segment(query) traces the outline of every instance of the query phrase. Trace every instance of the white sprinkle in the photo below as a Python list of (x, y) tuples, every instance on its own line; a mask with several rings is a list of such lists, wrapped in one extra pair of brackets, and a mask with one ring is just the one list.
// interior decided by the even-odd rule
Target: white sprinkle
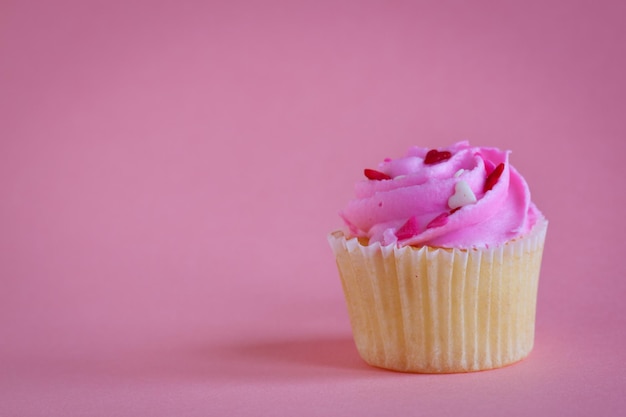
[(448, 201), (448, 205), (451, 209), (455, 209), (470, 204), (474, 203), (477, 201), (476, 197), (466, 181), (460, 179), (455, 185), (455, 193), (450, 197)]
[(395, 177), (394, 176), (394, 180), (398, 180), (406, 177), (406, 175), (399, 175)]
[(466, 170), (462, 169), (459, 169), (454, 175), (454, 177), (458, 177)]

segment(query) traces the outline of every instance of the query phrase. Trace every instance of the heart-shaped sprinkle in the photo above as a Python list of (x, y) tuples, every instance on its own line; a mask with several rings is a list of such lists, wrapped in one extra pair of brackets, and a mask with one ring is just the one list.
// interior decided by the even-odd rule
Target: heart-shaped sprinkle
[(368, 179), (373, 180), (388, 180), (392, 178), (388, 175), (382, 172), (376, 170), (370, 169), (364, 169), (364, 174)]
[(439, 227), (444, 225), (448, 223), (448, 219), (449, 213), (445, 212), (439, 215), (432, 220), (430, 221), (426, 227), (427, 229), (430, 228)]
[(459, 180), (455, 185), (455, 193), (449, 198), (448, 202), (448, 206), (453, 209), (477, 202), (476, 197), (467, 182), (463, 180)]
[(424, 160), (424, 165), (430, 165), (439, 163), (447, 160), (451, 158), (452, 154), (448, 151), (439, 151), (435, 149), (431, 149), (433, 150), (428, 151)]
[(419, 233), (419, 228), (416, 217), (412, 215), (395, 233), (398, 240), (403, 240), (414, 236)]
[(486, 179), (483, 189), (485, 193), (493, 188), (493, 187), (497, 182), (502, 174), (504, 169), (504, 163), (500, 163), (500, 164), (496, 166), (494, 170), (490, 173)]

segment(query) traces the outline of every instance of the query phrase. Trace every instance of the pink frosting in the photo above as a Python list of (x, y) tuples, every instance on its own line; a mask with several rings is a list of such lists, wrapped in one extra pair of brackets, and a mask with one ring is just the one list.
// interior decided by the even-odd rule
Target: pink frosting
[[(499, 245), (529, 232), (541, 214), (530, 200), (530, 193), (526, 182), (509, 163), (509, 151), (502, 151), (495, 148), (471, 147), (467, 140), (438, 151), (448, 151), (452, 154), (449, 159), (429, 164), (424, 162), (428, 149), (411, 147), (404, 158), (386, 159), (376, 169), (392, 179), (366, 179), (357, 183), (355, 189), (356, 197), (340, 214), (347, 226), (349, 236), (369, 238), (370, 243), (378, 242), (384, 245), (393, 244), (419, 246), (423, 245), (454, 248), (481, 248)], [(490, 190), (484, 191), (487, 179), (501, 162), (504, 166), (501, 174)], [(470, 188), (472, 192), (460, 197), (458, 192)], [(459, 201), (462, 206), (454, 210)]]

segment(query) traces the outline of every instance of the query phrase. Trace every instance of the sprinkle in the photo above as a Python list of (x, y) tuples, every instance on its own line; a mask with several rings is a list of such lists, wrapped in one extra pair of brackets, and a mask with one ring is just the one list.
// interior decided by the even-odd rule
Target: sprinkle
[(454, 177), (458, 177), (464, 173), (462, 172), (466, 171), (463, 169), (459, 169), (454, 175)]
[(445, 212), (439, 215), (429, 222), (426, 228), (433, 228), (442, 226), (448, 223), (448, 219), (449, 213)]
[(448, 206), (452, 209), (464, 206), (470, 204), (475, 203), (477, 200), (475, 195), (466, 181), (460, 179), (455, 185), (455, 193), (449, 198), (448, 202)]
[(450, 211), (450, 215), (453, 214), (462, 208), (463, 207), (457, 207), (455, 208)]
[(483, 188), (483, 192), (487, 193), (486, 192), (492, 189), (495, 184), (496, 184), (504, 170), (504, 164), (500, 163), (487, 177)]
[(435, 149), (431, 149), (426, 155), (424, 160), (424, 164), (428, 165), (435, 164), (445, 161), (451, 158), (452, 154), (448, 151), (439, 151)]
[(364, 174), (368, 179), (373, 180), (387, 180), (392, 178), (388, 175), (382, 172), (371, 169), (364, 169)]
[(406, 239), (416, 235), (419, 233), (419, 229), (416, 217), (412, 215), (395, 233), (396, 237), (400, 240)]

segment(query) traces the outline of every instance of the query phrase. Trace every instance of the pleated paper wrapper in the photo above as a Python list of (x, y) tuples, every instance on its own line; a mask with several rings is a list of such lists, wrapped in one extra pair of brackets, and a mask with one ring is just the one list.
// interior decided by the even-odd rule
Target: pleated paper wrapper
[(541, 219), (526, 236), (511, 241), (498, 247), (485, 249), (459, 249), (400, 247), (396, 245), (382, 246), (377, 243), (365, 246), (355, 238), (347, 239), (340, 231), (329, 234), (329, 241), (336, 257), (356, 346), (361, 357), (372, 366), (407, 372), (436, 373), (468, 372), (502, 367), (525, 358), (533, 348), (538, 280), (547, 225), (547, 220)]

